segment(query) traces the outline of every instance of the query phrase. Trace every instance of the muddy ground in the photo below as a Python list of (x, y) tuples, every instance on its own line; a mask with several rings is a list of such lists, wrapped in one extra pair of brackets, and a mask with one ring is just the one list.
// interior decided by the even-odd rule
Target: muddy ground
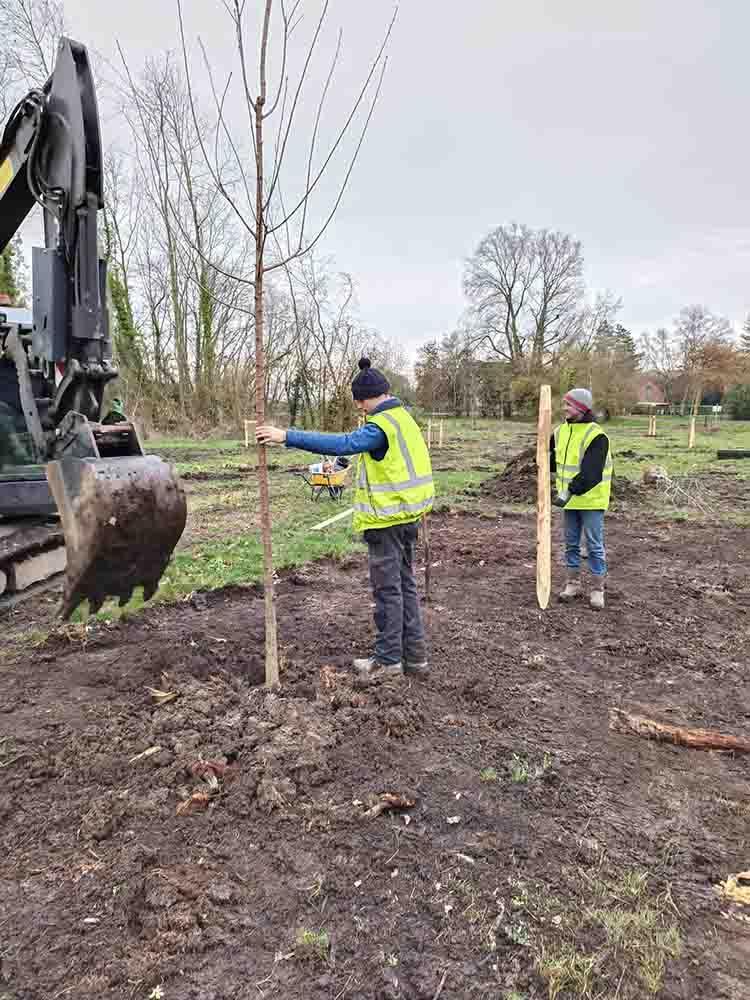
[[(748, 869), (749, 783), (745, 759), (661, 745), (609, 730), (608, 709), (620, 705), (668, 722), (715, 728), (750, 737), (748, 674), (750, 587), (746, 529), (610, 518), (611, 583), (608, 610), (597, 616), (584, 603), (540, 612), (535, 604), (533, 522), (529, 516), (452, 516), (432, 518), (433, 600), (427, 612), (432, 648), (432, 678), (355, 684), (347, 667), (353, 654), (367, 652), (371, 610), (364, 559), (319, 564), (282, 579), (278, 615), (284, 656), (282, 691), (271, 695), (262, 688), (263, 601), (256, 590), (216, 592), (180, 605), (156, 607), (128, 623), (57, 635), (35, 649), (0, 648), (0, 997), (7, 1000), (159, 998), (179, 1000), (525, 998), (584, 996), (737, 999), (750, 995), (750, 925), (714, 889), (727, 875)], [(612, 938), (602, 910), (648, 925), (641, 936)], [(592, 963), (589, 973), (553, 976), (573, 944)], [(407, 797), (415, 805), (368, 818), (365, 814), (385, 791)]]

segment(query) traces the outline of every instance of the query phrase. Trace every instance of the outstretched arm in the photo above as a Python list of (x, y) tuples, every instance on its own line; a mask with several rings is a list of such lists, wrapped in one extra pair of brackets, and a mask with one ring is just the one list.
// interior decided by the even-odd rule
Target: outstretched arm
[(335, 434), (300, 430), (290, 428), (286, 430), (267, 425), (258, 427), (256, 431), (256, 440), (261, 444), (276, 443), (318, 454), (329, 455), (352, 455), (367, 452), (383, 451), (387, 449), (387, 438), (384, 431), (374, 423), (366, 423), (361, 427), (350, 433)]

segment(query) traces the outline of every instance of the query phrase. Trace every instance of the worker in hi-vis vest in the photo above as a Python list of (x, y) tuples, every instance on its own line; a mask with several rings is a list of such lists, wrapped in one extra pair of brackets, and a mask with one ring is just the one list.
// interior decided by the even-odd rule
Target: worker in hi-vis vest
[(432, 508), (435, 495), (430, 456), (419, 426), (399, 400), (391, 395), (389, 382), (383, 374), (372, 367), (369, 358), (359, 360), (359, 372), (351, 386), (356, 407), (366, 420), (362, 426), (351, 433), (335, 434), (262, 426), (256, 429), (256, 439), (260, 444), (276, 443), (324, 455), (359, 455), (354, 502), (353, 530), (363, 533), (368, 546), (370, 579), (375, 602), (376, 639), (372, 656), (354, 660), (355, 670), (364, 675), (410, 674), (424, 676), (428, 673), (427, 648), (414, 571), (414, 555), (420, 521)]
[(605, 607), (604, 587), (607, 568), (604, 538), (604, 513), (609, 508), (613, 466), (609, 438), (594, 419), (592, 394), (588, 389), (577, 388), (568, 392), (562, 400), (566, 421), (555, 430), (550, 443), (551, 472), (555, 475), (556, 490), (555, 505), (563, 508), (565, 549), (566, 585), (559, 598), (564, 601), (572, 601), (581, 595), (581, 535), (585, 536), (591, 582), (590, 603), (592, 608), (601, 610)]

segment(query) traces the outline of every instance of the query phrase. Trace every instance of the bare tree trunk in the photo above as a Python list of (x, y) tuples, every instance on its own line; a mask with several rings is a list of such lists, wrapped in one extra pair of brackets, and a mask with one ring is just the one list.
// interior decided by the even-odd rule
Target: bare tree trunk
[[(255, 308), (256, 382), (256, 427), (265, 424), (265, 365), (263, 281), (264, 277), (264, 249), (265, 237), (263, 138), (263, 116), (266, 93), (266, 55), (272, 0), (266, 0), (260, 67), (260, 92), (255, 104), (256, 166), (256, 240), (254, 304)], [(278, 643), (274, 588), (274, 571), (267, 452), (265, 445), (258, 448), (258, 473), (260, 497), (261, 531), (263, 546), (265, 619), (266, 686), (275, 688), (279, 686)]]

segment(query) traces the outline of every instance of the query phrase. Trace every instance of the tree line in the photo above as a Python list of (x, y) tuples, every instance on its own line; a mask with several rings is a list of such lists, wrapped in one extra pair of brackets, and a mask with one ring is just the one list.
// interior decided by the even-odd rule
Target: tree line
[[(226, 109), (227, 77), (222, 78), (204, 49), (199, 71), (192, 65), (180, 5), (181, 46), (134, 67), (124, 51), (115, 66), (100, 60), (97, 74), (109, 116), (115, 109), (129, 138), (105, 150), (105, 203), (102, 248), (108, 264), (109, 303), (116, 359), (122, 375), (117, 387), (133, 417), (164, 429), (235, 427), (252, 411), (252, 395), (258, 373), (258, 305), (262, 306), (263, 386), (268, 407), (295, 423), (342, 430), (354, 421), (348, 386), (360, 354), (367, 353), (390, 377), (396, 392), (427, 411), (494, 416), (531, 412), (541, 381), (551, 381), (557, 392), (584, 383), (611, 413), (623, 412), (638, 400), (638, 376), (647, 373), (657, 380), (668, 402), (682, 407), (746, 381), (750, 341), (750, 317), (738, 342), (728, 321), (697, 304), (684, 308), (671, 329), (637, 336), (617, 320), (623, 304), (613, 292), (587, 294), (582, 243), (569, 234), (514, 223), (489, 230), (465, 265), (463, 284), (466, 306), (457, 328), (420, 346), (412, 373), (404, 345), (367, 327), (358, 316), (355, 280), (324, 254), (323, 237), (345, 190), (377, 98), (384, 65), (382, 48), (376, 52), (348, 118), (327, 148), (321, 147), (321, 121), (340, 50), (339, 39), (308, 134), (308, 153), (295, 163), (288, 190), (281, 175), (287, 147), (299, 124), (295, 114), (300, 93), (285, 75), (286, 47), (301, 3), (280, 6), (281, 70), (276, 90), (262, 114), (280, 114), (260, 204), (264, 230), (259, 239), (255, 151), (255, 107), (247, 104), (248, 123), (240, 128)], [(7, 0), (0, 11), (0, 111), (8, 115), (13, 100), (45, 79), (52, 69), (57, 41), (65, 29), (64, 5), (59, 0)], [(17, 302), (29, 301), (21, 247), (17, 241), (0, 256), (0, 290)], [(338, 193), (311, 225), (322, 176), (342, 150), (347, 152)], [(242, 31), (244, 4), (230, 0), (224, 5), (233, 33)], [(256, 250), (263, 245), (262, 302), (256, 300)], [(313, 58), (328, 6), (324, 1), (307, 56)]]
[(420, 346), (415, 369), (417, 402), (428, 411), (493, 416), (533, 413), (541, 382), (549, 382), (560, 395), (576, 384), (590, 387), (599, 406), (613, 414), (623, 413), (639, 401), (641, 375), (658, 383), (667, 404), (685, 409), (706, 400), (719, 401), (727, 390), (750, 378), (750, 315), (738, 340), (729, 320), (698, 304), (684, 307), (671, 328), (637, 336), (617, 321), (623, 303), (612, 291), (588, 296), (583, 277), (584, 258), (581, 243), (568, 234), (513, 224), (496, 227), (481, 240), (475, 252), (466, 262), (463, 283), (467, 306), (458, 329)]

